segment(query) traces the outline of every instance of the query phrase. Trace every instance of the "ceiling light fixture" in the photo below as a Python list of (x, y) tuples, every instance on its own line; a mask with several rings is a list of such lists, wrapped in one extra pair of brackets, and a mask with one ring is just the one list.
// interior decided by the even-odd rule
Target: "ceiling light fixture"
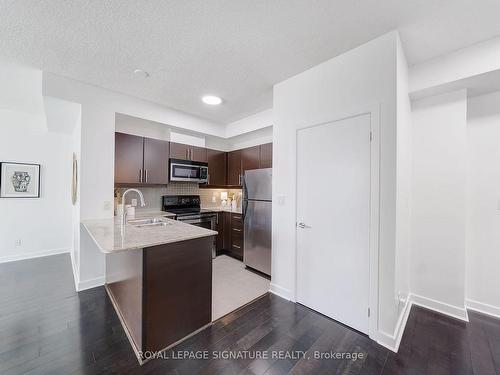
[(206, 104), (211, 105), (218, 105), (222, 103), (222, 99), (219, 97), (211, 95), (207, 95), (202, 97), (202, 101)]
[(135, 71), (134, 69), (134, 74), (137, 76), (144, 78), (148, 78), (149, 77), (149, 73), (141, 69), (136, 69)]

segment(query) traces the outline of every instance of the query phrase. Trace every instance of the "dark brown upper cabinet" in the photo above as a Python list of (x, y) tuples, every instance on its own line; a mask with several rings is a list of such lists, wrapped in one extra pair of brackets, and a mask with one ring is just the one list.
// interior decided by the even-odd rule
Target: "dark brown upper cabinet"
[(241, 174), (243, 175), (246, 170), (259, 169), (260, 165), (260, 146), (256, 146), (247, 148), (241, 150), (241, 161), (242, 169)]
[(207, 150), (206, 148), (171, 142), (170, 143), (170, 156), (171, 158), (201, 162), (207, 162)]
[(227, 167), (227, 161), (226, 152), (211, 149), (207, 149), (208, 170), (209, 176), (207, 185), (226, 185), (227, 181), (227, 177), (226, 173)]
[(141, 183), (143, 176), (143, 145), (144, 141), (143, 137), (136, 136), (120, 133), (115, 133), (115, 183)]
[(268, 143), (266, 144), (262, 144), (260, 147), (260, 168), (272, 168), (272, 161), (273, 145), (272, 143)]
[(190, 146), (190, 160), (198, 162), (206, 162), (208, 161), (207, 156), (207, 149), (202, 147)]
[(189, 155), (190, 149), (189, 151), (190, 146), (183, 144), (172, 142), (170, 142), (170, 158), (186, 160), (189, 160)]
[(241, 185), (242, 172), (241, 165), (241, 150), (234, 151), (228, 152), (227, 157), (227, 185)]
[(169, 146), (169, 142), (148, 138), (144, 138), (144, 182), (148, 184), (168, 184), (168, 174)]
[(115, 133), (115, 184), (168, 184), (168, 163), (169, 147), (168, 142), (121, 133)]

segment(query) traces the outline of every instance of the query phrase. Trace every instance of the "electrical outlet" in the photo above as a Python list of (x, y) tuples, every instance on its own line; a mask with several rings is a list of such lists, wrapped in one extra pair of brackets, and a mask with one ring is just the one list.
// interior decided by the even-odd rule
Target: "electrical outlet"
[(131, 202), (131, 206), (133, 207), (137, 207), (137, 199), (132, 199)]
[(20, 247), (22, 244), (22, 240), (20, 239), (16, 239), (15, 242), (15, 247)]

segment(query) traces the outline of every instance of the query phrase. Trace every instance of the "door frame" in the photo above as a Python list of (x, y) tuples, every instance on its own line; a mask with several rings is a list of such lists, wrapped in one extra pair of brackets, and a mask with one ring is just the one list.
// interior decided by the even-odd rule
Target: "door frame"
[(295, 220), (294, 245), (294, 259), (295, 263), (293, 300), (297, 302), (298, 266), (297, 217), (298, 198), (297, 194), (298, 172), (298, 135), (300, 130), (311, 128), (364, 115), (370, 115), (370, 121), (371, 140), (370, 145), (370, 217), (369, 240), (369, 305), (370, 313), (368, 319), (369, 325), (368, 334), (370, 338), (376, 341), (378, 340), (379, 290), (379, 235), (380, 229), (379, 225), (380, 213), (380, 103), (360, 109), (348, 111), (332, 116), (327, 119), (315, 123), (311, 125), (297, 126), (294, 137), (295, 161), (295, 182), (294, 187), (295, 203), (294, 214)]

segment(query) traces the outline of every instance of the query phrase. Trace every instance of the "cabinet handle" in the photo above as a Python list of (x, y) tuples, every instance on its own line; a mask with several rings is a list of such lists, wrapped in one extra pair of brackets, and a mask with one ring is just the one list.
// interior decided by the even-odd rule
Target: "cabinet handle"
[(242, 232), (242, 230), (241, 229), (233, 228), (233, 231)]
[(240, 220), (241, 220), (242, 217), (240, 216), (233, 216), (233, 219)]
[(237, 245), (232, 244), (234, 245), (232, 245), (234, 248), (241, 249), (241, 247)]
[(237, 184), (241, 185), (241, 173), (239, 176), (239, 183)]
[(142, 184), (143, 180), (143, 171), (144, 170), (140, 169), (140, 181)]
[(189, 160), (189, 149), (186, 149), (186, 160)]
[(207, 177), (207, 184), (210, 185), (210, 174), (208, 174)]
[(148, 180), (148, 171), (149, 170), (145, 169), (145, 181), (147, 184)]

